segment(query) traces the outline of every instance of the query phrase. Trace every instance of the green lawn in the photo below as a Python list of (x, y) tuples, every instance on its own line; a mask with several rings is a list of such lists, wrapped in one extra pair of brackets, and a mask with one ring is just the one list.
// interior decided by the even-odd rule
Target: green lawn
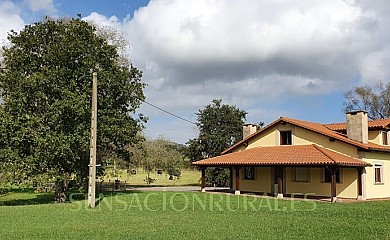
[[(291, 201), (205, 193), (141, 192), (121, 193), (107, 194), (95, 209), (87, 209), (84, 200), (65, 204), (40, 204), (34, 205), (0, 206), (0, 220), (1, 224), (0, 239), (127, 239), (131, 238), (136, 239), (390, 239), (390, 201), (364, 202), (348, 204), (338, 203), (334, 204), (315, 202)], [(10, 193), (6, 195), (0, 195), (0, 204), (12, 205), (12, 199), (23, 198), (18, 204), (29, 204), (45, 202), (51, 194), (40, 194), (38, 198), (30, 192), (28, 200), (28, 194), (18, 193)], [(77, 199), (84, 196), (78, 194)]]
[[(155, 181), (149, 185), (152, 186), (174, 186), (195, 185), (199, 185), (201, 177), (201, 172), (197, 170), (182, 170), (181, 175), (178, 179), (174, 178), (174, 180), (169, 180), (169, 175), (164, 173), (160, 175), (154, 172), (150, 173), (150, 178), (155, 179)], [(126, 181), (127, 185), (138, 186), (146, 186), (147, 184), (145, 180), (148, 174), (141, 169), (138, 169), (137, 174), (133, 175), (128, 175), (126, 171), (120, 170), (117, 177), (110, 176), (110, 174), (105, 174), (107, 175), (104, 179), (106, 184), (109, 179), (112, 183), (115, 179), (119, 179), (122, 182)]]

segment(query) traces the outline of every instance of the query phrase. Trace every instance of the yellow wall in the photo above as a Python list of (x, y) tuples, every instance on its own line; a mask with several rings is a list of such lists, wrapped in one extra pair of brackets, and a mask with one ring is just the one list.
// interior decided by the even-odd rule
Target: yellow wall
[(373, 165), (376, 162), (380, 162), (383, 164), (383, 168), (384, 184), (374, 184), (374, 167), (366, 167), (366, 198), (381, 198), (390, 197), (390, 154), (383, 153), (377, 152), (367, 152), (365, 155), (365, 160)]
[[(284, 170), (284, 174), (285, 194), (307, 194), (319, 196), (325, 196), (329, 197), (331, 189), (330, 183), (321, 182), (323, 177), (320, 176), (324, 172), (319, 168), (310, 168), (310, 182), (307, 183), (303, 182), (292, 182), (291, 168), (287, 167)], [(256, 167), (256, 180), (247, 180), (243, 179), (244, 173), (244, 168), (240, 168), (240, 190), (242, 191), (268, 193), (274, 193), (274, 180), (272, 172), (274, 168), (268, 167)], [(344, 198), (357, 198), (358, 191), (357, 190), (357, 170), (354, 168), (341, 168), (341, 183), (337, 183), (336, 190), (337, 188), (337, 196)], [(233, 190), (235, 187), (235, 171), (233, 171)]]
[(277, 132), (275, 128), (271, 128), (263, 132), (256, 136), (248, 142), (248, 146), (247, 149), (253, 148), (261, 146), (273, 146), (277, 145)]
[(382, 144), (381, 131), (379, 130), (372, 130), (374, 131), (369, 131), (368, 134), (368, 138), (369, 142), (375, 143), (376, 144), (380, 144), (380, 145)]
[[(322, 182), (323, 178), (322, 174), (324, 170), (320, 168), (310, 168), (310, 182), (293, 182), (291, 174), (291, 168), (286, 168), (285, 174), (286, 186), (286, 194), (308, 194), (320, 196), (331, 196), (331, 184), (329, 183)], [(341, 182), (336, 184), (337, 196), (344, 198), (357, 198), (358, 191), (357, 188), (357, 170), (354, 168), (341, 168)]]
[[(244, 175), (244, 168), (241, 168), (240, 171), (239, 176), (240, 180), (239, 185), (240, 183), (240, 190), (244, 191), (255, 192), (265, 192), (270, 193), (271, 191), (271, 168), (269, 167), (257, 167), (256, 170), (255, 176), (255, 180), (249, 180), (243, 179)], [(236, 185), (235, 180), (236, 182), (235, 170), (233, 172), (233, 188), (234, 190)]]
[(294, 144), (297, 145), (303, 145), (312, 144), (314, 143), (325, 148), (331, 149), (337, 152), (349, 155), (356, 158), (357, 156), (357, 151), (356, 147), (346, 143), (337, 140), (333, 141), (333, 142), (329, 140), (329, 137), (324, 136), (320, 134), (313, 132), (307, 130), (299, 127), (296, 127), (294, 133)]
[(324, 136), (320, 134), (313, 132), (307, 130), (290, 124), (282, 125), (283, 124), (278, 124), (273, 127), (267, 130), (250, 140), (246, 149), (254, 148), (261, 146), (275, 146), (279, 145), (279, 139), (278, 130), (292, 130), (293, 137), (292, 141), (294, 145), (306, 145), (315, 143), (320, 146), (331, 149), (335, 151), (343, 153), (353, 157), (357, 157), (357, 149), (349, 144), (341, 142), (337, 140), (333, 142), (329, 141), (329, 137)]

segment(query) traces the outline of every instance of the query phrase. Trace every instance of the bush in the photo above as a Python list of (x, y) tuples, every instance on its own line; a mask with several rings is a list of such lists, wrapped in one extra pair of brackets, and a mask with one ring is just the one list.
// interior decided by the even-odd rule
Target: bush
[(0, 188), (0, 194), (5, 194), (9, 192), (9, 189), (7, 188)]
[(143, 180), (149, 185), (155, 182), (155, 179), (151, 178), (147, 176), (145, 176), (147, 177)]
[(230, 184), (230, 170), (226, 168), (208, 168), (206, 171), (206, 184), (210, 186), (228, 187)]

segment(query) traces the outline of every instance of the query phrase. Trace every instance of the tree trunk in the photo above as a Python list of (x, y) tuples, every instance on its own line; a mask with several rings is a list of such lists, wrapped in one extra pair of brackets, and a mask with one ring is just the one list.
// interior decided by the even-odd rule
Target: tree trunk
[(63, 180), (57, 180), (55, 183), (55, 199), (56, 203), (62, 203), (66, 202), (67, 198), (65, 194), (65, 185)]

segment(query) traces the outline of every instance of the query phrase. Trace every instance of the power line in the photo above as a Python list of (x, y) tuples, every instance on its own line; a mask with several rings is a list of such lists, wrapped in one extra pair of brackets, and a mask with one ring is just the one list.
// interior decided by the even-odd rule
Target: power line
[(161, 111), (177, 118), (184, 121), (195, 125), (198, 126), (198, 124), (189, 120), (179, 116), (175, 114), (161, 108), (157, 106), (142, 99), (138, 99), (145, 103)]

